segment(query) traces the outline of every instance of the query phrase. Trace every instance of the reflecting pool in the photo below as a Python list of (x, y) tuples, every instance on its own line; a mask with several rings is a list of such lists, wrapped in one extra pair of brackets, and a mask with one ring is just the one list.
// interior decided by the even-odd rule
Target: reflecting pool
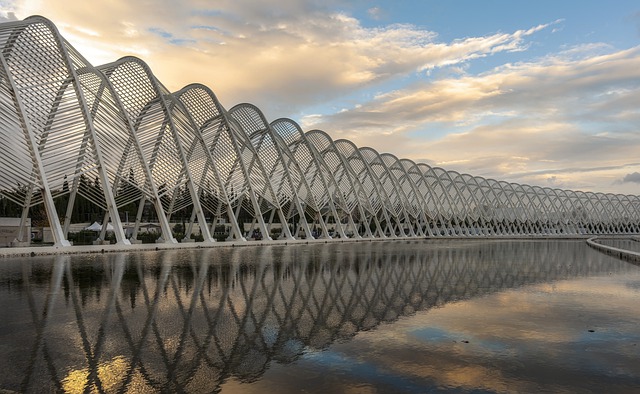
[(276, 393), (569, 392), (636, 392), (640, 387), (640, 268), (589, 248), (584, 241), (488, 241), (432, 240), (202, 249), (151, 252), (2, 259), (0, 265), (0, 392), (171, 392)]

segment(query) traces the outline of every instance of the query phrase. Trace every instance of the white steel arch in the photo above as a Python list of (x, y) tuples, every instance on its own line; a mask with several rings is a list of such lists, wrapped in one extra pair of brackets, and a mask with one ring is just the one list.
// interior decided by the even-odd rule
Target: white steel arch
[[(202, 177), (198, 177), (203, 171), (204, 164), (202, 159), (186, 151), (192, 147), (196, 132), (189, 123), (185, 111), (176, 104), (176, 99), (157, 80), (147, 65), (140, 59), (133, 57), (125, 57), (115, 62), (97, 67), (105, 74), (115, 90), (120, 96), (125, 109), (132, 120), (134, 131), (137, 135), (153, 176), (160, 185), (159, 195), (166, 215), (169, 219), (171, 214), (181, 209), (193, 206), (193, 212), (197, 218), (204, 241), (213, 242), (199, 198), (199, 192), (196, 180), (204, 181)], [(191, 173), (196, 169), (196, 174)], [(141, 209), (144, 201), (141, 201)]]
[[(200, 141), (204, 147), (203, 154), (206, 158), (206, 166), (205, 171), (209, 173), (209, 177), (205, 181), (199, 197), (202, 205), (218, 218), (224, 215), (228, 218), (231, 224), (230, 239), (246, 241), (237, 219), (236, 210), (243, 197), (248, 191), (248, 183), (239, 160), (238, 150), (227, 121), (223, 114), (224, 110), (210, 90), (204, 86), (194, 84), (184, 88), (174, 95), (184, 106), (199, 137), (197, 141), (193, 140), (195, 146)], [(192, 215), (187, 232), (191, 234), (191, 227), (196, 215)]]
[[(90, 105), (92, 118), (96, 127), (97, 134), (104, 146), (109, 148), (104, 161), (111, 181), (117, 208), (131, 203), (135, 203), (144, 198), (150, 201), (155, 209), (161, 232), (167, 242), (176, 243), (163, 211), (158, 194), (158, 188), (147, 163), (144, 158), (140, 144), (136, 134), (118, 96), (104, 74), (93, 68), (88, 67), (77, 72), (83, 87), (86, 91), (85, 95)], [(77, 177), (72, 188), (65, 216), (64, 231), (67, 236), (71, 220), (71, 214), (79, 181)], [(104, 239), (106, 226), (102, 227), (101, 238)]]
[(272, 128), (281, 136), (292, 154), (297, 170), (301, 172), (301, 177), (304, 181), (299, 193), (308, 190), (307, 205), (315, 208), (318, 222), (321, 228), (319, 238), (333, 238), (327, 226), (329, 218), (333, 216), (336, 234), (343, 238), (347, 237), (342, 225), (341, 217), (337, 211), (334, 201), (334, 183), (329, 180), (329, 171), (319, 158), (317, 153), (308, 141), (304, 133), (298, 124), (291, 119), (281, 118), (271, 123)]
[[(365, 209), (370, 212), (374, 212), (370, 204), (363, 186), (358, 179), (352, 168), (348, 163), (346, 158), (341, 154), (334, 142), (328, 134), (320, 130), (313, 130), (306, 133), (311, 144), (319, 154), (322, 162), (327, 166), (336, 186), (334, 203), (343, 204), (342, 209), (348, 213), (351, 222), (354, 229), (354, 236), (361, 237), (372, 238), (373, 236)], [(355, 223), (354, 216), (358, 220), (358, 224)]]
[(269, 219), (269, 228), (273, 222), (273, 213), (278, 212), (282, 230), (282, 235), (288, 239), (293, 239), (289, 226), (289, 220), (295, 221), (295, 215), (299, 219), (293, 231), (297, 234), (301, 229), (307, 237), (311, 237), (311, 230), (308, 224), (301, 199), (298, 194), (299, 172), (290, 172), (288, 164), (292, 161), (288, 149), (284, 148), (259, 109), (251, 104), (244, 103), (234, 106), (228, 113), (236, 120), (250, 139), (260, 158), (268, 178), (268, 184), (272, 189), (271, 202), (276, 208)]
[[(245, 223), (267, 240), (279, 231), (281, 239), (307, 238), (380, 238), (393, 237), (582, 236), (598, 234), (638, 234), (640, 230), (640, 196), (566, 190), (493, 180), (431, 166), (359, 146), (345, 139), (334, 140), (322, 130), (304, 131), (295, 121), (282, 117), (270, 123), (255, 105), (239, 104), (227, 111), (208, 87), (200, 84), (189, 84), (174, 94), (168, 91), (143, 60), (131, 56), (95, 68), (61, 36), (51, 21), (37, 16), (0, 25), (0, 210), (21, 220), (16, 242), (25, 242), (28, 218), (51, 230), (55, 246), (68, 246), (71, 232), (89, 208), (103, 220), (98, 240), (105, 240), (109, 220), (113, 224), (115, 241), (125, 246), (138, 237), (144, 212), (153, 212), (164, 242), (175, 242), (176, 220), (182, 220), (184, 243), (193, 235), (196, 221), (205, 242), (214, 242), (212, 234), (220, 223), (229, 228), (228, 240), (246, 241)], [(131, 233), (124, 233), (122, 217), (134, 205), (135, 223)]]

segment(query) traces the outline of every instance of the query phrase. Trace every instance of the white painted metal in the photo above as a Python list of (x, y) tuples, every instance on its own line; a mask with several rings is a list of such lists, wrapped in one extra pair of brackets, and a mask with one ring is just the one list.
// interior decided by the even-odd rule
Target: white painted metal
[(239, 104), (227, 112), (207, 86), (192, 83), (174, 94), (170, 93), (142, 60), (130, 56), (95, 68), (60, 35), (54, 25), (44, 17), (32, 17), (0, 25), (0, 202), (22, 220), (21, 230), (15, 241), (26, 241), (25, 222), (38, 216), (38, 226), (50, 227), (55, 245), (68, 247), (73, 213), (82, 199), (91, 203), (103, 216), (101, 239), (111, 221), (117, 242), (128, 245), (123, 228), (123, 207), (138, 204), (132, 239), (137, 235), (145, 205), (151, 202), (164, 242), (175, 242), (170, 221), (188, 210), (190, 217), (183, 241), (187, 241), (197, 221), (204, 240), (209, 242), (219, 220), (231, 227), (229, 239), (245, 241), (247, 220), (268, 241), (278, 219), (282, 226), (280, 238), (335, 236), (361, 238), (412, 237), (563, 236), (640, 233), (640, 197), (556, 189), (499, 181), (446, 170), (357, 146), (345, 139), (335, 141), (321, 129), (304, 132), (294, 120), (283, 118), (269, 123), (258, 108), (250, 104)]

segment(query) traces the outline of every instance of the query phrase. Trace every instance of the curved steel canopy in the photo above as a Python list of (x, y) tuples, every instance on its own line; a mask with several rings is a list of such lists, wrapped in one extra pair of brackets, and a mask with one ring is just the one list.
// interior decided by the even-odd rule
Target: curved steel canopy
[(121, 223), (123, 206), (137, 203), (138, 211), (131, 239), (135, 239), (145, 205), (153, 208), (162, 236), (160, 241), (176, 243), (170, 225), (173, 213), (188, 211), (191, 217), (184, 233), (186, 240), (197, 230), (205, 242), (214, 242), (213, 233), (217, 223), (229, 225), (229, 239), (243, 242), (254, 228), (266, 239), (335, 238), (538, 236), (601, 234), (636, 234), (640, 232), (640, 197), (554, 189), (512, 183), (457, 173), (357, 146), (347, 140), (334, 140), (322, 130), (303, 131), (293, 120), (284, 118), (269, 123), (259, 109), (251, 104), (240, 104), (227, 111), (208, 87), (195, 83), (171, 94), (140, 58), (128, 57), (94, 68), (60, 34), (48, 19), (36, 15), (25, 20), (0, 24), (0, 169), (0, 196), (21, 207), (23, 225), (31, 207), (42, 205), (57, 246), (67, 246), (72, 211), (79, 195), (104, 212), (102, 238), (111, 220), (118, 244), (129, 244)]

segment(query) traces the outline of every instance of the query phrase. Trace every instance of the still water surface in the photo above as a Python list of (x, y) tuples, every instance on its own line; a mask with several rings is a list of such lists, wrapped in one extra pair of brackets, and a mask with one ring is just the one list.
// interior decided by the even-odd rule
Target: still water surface
[(216, 249), (13, 259), (0, 261), (0, 392), (181, 392), (266, 393), (577, 392), (638, 392), (640, 388), (640, 268), (590, 249), (583, 241), (436, 241), (432, 240)]

